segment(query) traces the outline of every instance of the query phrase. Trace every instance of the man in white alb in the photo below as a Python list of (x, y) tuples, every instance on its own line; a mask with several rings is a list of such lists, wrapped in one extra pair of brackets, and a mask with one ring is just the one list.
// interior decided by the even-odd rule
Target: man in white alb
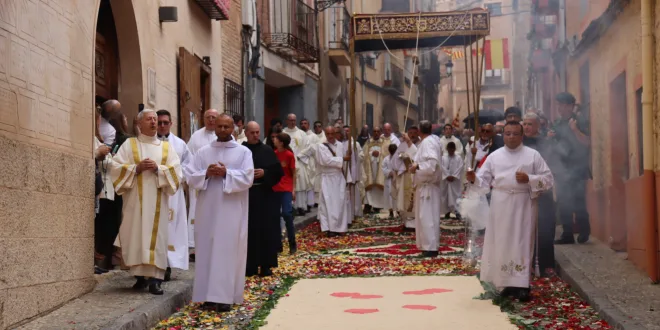
[[(327, 142), (321, 121), (315, 121), (314, 124), (313, 130), (318, 139), (318, 144), (317, 146), (323, 143)], [(315, 176), (313, 183), (314, 189), (314, 195), (315, 205), (317, 206), (320, 199), (321, 185), (321, 179), (320, 175), (318, 175), (318, 169), (314, 169), (317, 173)]]
[(166, 141), (159, 140), (157, 136), (157, 116), (155, 110), (142, 110), (137, 117), (141, 134), (136, 138), (130, 138), (120, 148), (110, 163), (110, 172), (116, 193), (123, 196), (123, 218), (115, 245), (121, 248), (123, 260), (137, 280), (133, 288), (137, 290), (144, 290), (148, 285), (150, 294), (163, 295), (160, 284), (164, 277), (168, 262), (167, 258), (168, 242), (169, 198), (177, 192), (182, 178), (182, 172), (178, 155), (173, 145)]
[(414, 203), (415, 215), (415, 227), (417, 248), (422, 251), (422, 255), (426, 257), (434, 257), (438, 255), (438, 250), (440, 242), (440, 209), (441, 211), (440, 198), (441, 194), (440, 185), (442, 178), (442, 168), (441, 164), (442, 144), (437, 136), (432, 134), (432, 124), (428, 121), (424, 120), (420, 122), (420, 130), (422, 141), (419, 146), (415, 155), (414, 163), (409, 170), (414, 175), (415, 195)]
[[(188, 245), (188, 227), (186, 203), (183, 188), (181, 184), (175, 195), (169, 198), (169, 223), (168, 266), (164, 280), (169, 282), (171, 275), (171, 267), (187, 270), (189, 266)], [(187, 146), (185, 142), (170, 131), (173, 123), (170, 112), (166, 110), (157, 110), (158, 126), (158, 138), (163, 141), (168, 141), (174, 148), (180, 159), (181, 167), (184, 168), (190, 160), (191, 156)], [(180, 182), (185, 182), (185, 175)]]
[(385, 139), (390, 141), (390, 144), (394, 144), (398, 146), (400, 145), (400, 141), (397, 137), (397, 136), (393, 134), (392, 125), (389, 123), (385, 123), (383, 126), (383, 130), (382, 132)]
[(296, 114), (289, 114), (287, 117), (287, 127), (282, 130), (282, 132), (288, 134), (291, 138), (290, 146), (296, 158), (296, 172), (294, 192), (295, 192), (295, 198), (294, 205), (299, 215), (304, 215), (307, 211), (308, 204), (307, 201), (307, 193), (310, 188), (313, 188), (309, 181), (308, 170), (308, 166), (311, 156), (307, 147), (307, 134), (296, 126)]
[(351, 159), (351, 151), (346, 152), (346, 157), (344, 152), (342, 143), (336, 140), (336, 136), (341, 134), (340, 128), (335, 128), (330, 126), (325, 128), (327, 142), (320, 145), (316, 151), (317, 153), (318, 169), (321, 176), (321, 187), (322, 191), (319, 203), (319, 209), (318, 216), (321, 226), (321, 230), (327, 233), (328, 237), (332, 237), (347, 231), (347, 219), (344, 215), (349, 201), (346, 189), (346, 180), (343, 171), (344, 161)]
[(385, 178), (382, 169), (382, 161), (387, 156), (390, 143), (390, 139), (386, 138), (381, 135), (381, 129), (378, 127), (374, 127), (372, 133), (372, 138), (366, 142), (363, 149), (364, 157), (364, 164), (363, 168), (365, 175), (365, 189), (366, 193), (365, 200), (364, 213), (379, 212), (385, 206), (384, 195), (384, 190)]
[(463, 145), (461, 141), (454, 135), (454, 127), (450, 124), (445, 124), (443, 131), (443, 135), (440, 139), (443, 147), (443, 152), (446, 153), (446, 147), (449, 142), (454, 142), (456, 149), (456, 155), (462, 158), (463, 156)]
[(506, 122), (503, 132), (505, 147), (499, 149), (488, 156), (478, 172), (469, 171), (465, 174), (468, 182), (483, 188), (493, 187), (491, 198), (490, 212), (484, 244), (480, 275), (482, 281), (492, 283), (505, 296), (512, 296), (524, 302), (531, 299), (529, 287), (530, 278), (533, 267), (533, 252), (537, 211), (537, 199), (543, 192), (552, 188), (554, 183), (553, 175), (542, 157), (536, 150), (523, 146), (523, 128), (520, 122)]
[[(217, 139), (215, 132), (216, 127), (215, 122), (219, 114), (219, 112), (215, 109), (208, 109), (203, 113), (204, 123), (204, 127), (194, 132), (188, 143), (188, 147), (192, 157), (203, 147), (209, 144)], [(189, 248), (195, 248), (194, 231), (196, 203), (198, 192), (194, 189), (189, 187), (189, 204), (188, 227), (188, 238)], [(190, 258), (194, 261), (195, 254), (191, 254)]]
[(204, 302), (204, 308), (222, 312), (229, 311), (232, 304), (239, 304), (243, 302), (247, 256), (249, 190), (254, 181), (254, 167), (251, 151), (232, 139), (234, 124), (230, 116), (223, 114), (216, 119), (216, 130), (217, 140), (197, 151), (193, 159), (185, 169), (186, 176), (191, 187), (199, 191), (196, 208), (196, 225), (195, 229), (196, 259), (193, 298), (193, 302)]
[(344, 162), (344, 171), (347, 184), (347, 192), (349, 196), (349, 211), (346, 215), (348, 224), (351, 225), (354, 217), (362, 217), (362, 199), (359, 187), (359, 183), (362, 179), (362, 168), (363, 152), (361, 146), (350, 136), (350, 126), (346, 125), (340, 131), (341, 142), (343, 146), (344, 153), (348, 154), (349, 149), (352, 149), (350, 154), (351, 156), (350, 160)]
[(311, 130), (309, 120), (305, 118), (300, 120), (300, 129), (305, 132), (307, 141), (305, 150), (301, 154), (301, 163), (306, 161), (306, 167), (308, 179), (308, 184), (306, 194), (307, 211), (310, 212), (315, 203), (315, 197), (314, 184), (316, 180), (316, 174), (317, 174), (315, 157), (316, 149), (320, 143), (319, 137)]

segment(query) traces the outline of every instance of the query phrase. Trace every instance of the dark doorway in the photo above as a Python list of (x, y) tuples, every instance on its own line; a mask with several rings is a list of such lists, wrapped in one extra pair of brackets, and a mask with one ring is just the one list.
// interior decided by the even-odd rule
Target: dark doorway
[(98, 21), (96, 30), (95, 59), (95, 83), (96, 91), (95, 100), (98, 105), (109, 99), (118, 99), (119, 69), (118, 42), (116, 28), (112, 10), (109, 0), (102, 0), (100, 4)]

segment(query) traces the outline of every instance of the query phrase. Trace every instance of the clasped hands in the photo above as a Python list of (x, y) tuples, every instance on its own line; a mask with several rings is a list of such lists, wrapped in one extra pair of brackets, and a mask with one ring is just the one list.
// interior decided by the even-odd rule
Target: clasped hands
[(207, 178), (214, 177), (224, 177), (226, 176), (226, 172), (227, 170), (225, 166), (222, 162), (218, 162), (217, 164), (213, 164), (209, 165), (206, 172), (206, 176)]
[(149, 171), (150, 170), (156, 172), (158, 169), (158, 164), (154, 161), (148, 158), (146, 158), (139, 163), (136, 168), (137, 174), (139, 174), (145, 171)]

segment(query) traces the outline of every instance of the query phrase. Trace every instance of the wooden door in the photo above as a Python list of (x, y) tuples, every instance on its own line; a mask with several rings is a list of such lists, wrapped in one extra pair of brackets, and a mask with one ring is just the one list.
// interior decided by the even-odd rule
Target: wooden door
[(115, 46), (112, 41), (105, 38), (101, 33), (97, 32), (96, 34), (95, 47), (95, 81), (97, 102), (100, 103), (109, 99), (117, 99), (118, 95), (118, 72)]
[(271, 120), (279, 118), (279, 104), (278, 89), (269, 85), (265, 85), (265, 94), (264, 100), (265, 102), (264, 107), (264, 126), (267, 128), (264, 131), (264, 136), (266, 136), (271, 128), (270, 125)]
[(626, 73), (622, 73), (610, 83), (610, 135), (611, 154), (610, 158), (611, 164), (611, 186), (609, 190), (609, 194), (610, 210), (608, 218), (608, 225), (610, 241), (612, 249), (620, 251), (624, 251), (626, 247), (626, 211), (625, 182), (629, 177), (628, 133), (627, 103), (626, 82)]
[(199, 61), (195, 56), (184, 48), (180, 46), (178, 59), (179, 83), (179, 111), (178, 115), (179, 129), (179, 135), (184, 141), (188, 141), (193, 132), (200, 127), (198, 122), (202, 117), (202, 111), (203, 107), (201, 95), (201, 78)]

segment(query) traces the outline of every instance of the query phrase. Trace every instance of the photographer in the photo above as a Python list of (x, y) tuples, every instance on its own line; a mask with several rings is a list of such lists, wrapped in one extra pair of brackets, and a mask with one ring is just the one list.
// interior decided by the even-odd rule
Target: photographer
[(590, 134), (588, 114), (581, 111), (576, 104), (575, 97), (569, 93), (563, 92), (556, 95), (560, 117), (548, 133), (557, 164), (553, 171), (557, 188), (556, 192), (558, 207), (559, 217), (563, 227), (562, 237), (554, 242), (558, 244), (575, 244), (573, 229), (573, 214), (578, 230), (578, 243), (586, 243), (589, 239), (590, 231), (589, 216), (586, 205), (586, 181), (591, 178), (590, 163)]

